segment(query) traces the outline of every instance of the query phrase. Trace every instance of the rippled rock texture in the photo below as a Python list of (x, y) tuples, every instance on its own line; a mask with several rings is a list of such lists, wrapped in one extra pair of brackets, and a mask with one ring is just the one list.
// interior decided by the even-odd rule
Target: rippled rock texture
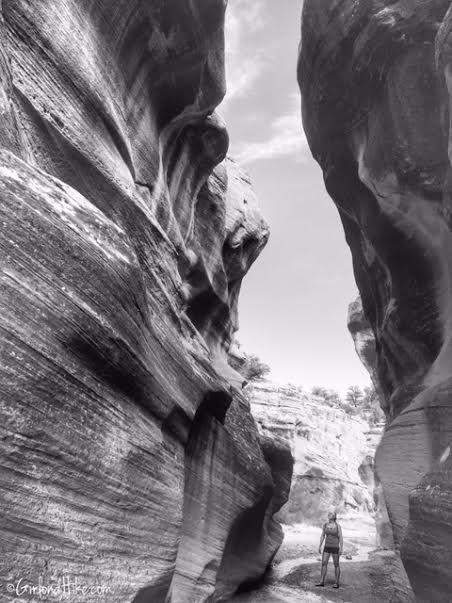
[(382, 480), (395, 538), (419, 601), (449, 602), (452, 589), (452, 459), (449, 446), (452, 436), (451, 313), (452, 297), (451, 278), (452, 270), (450, 129), (452, 12), (450, 1), (331, 0), (323, 2), (308, 0), (304, 4), (302, 44), (299, 67), (305, 129), (313, 154), (323, 168), (327, 190), (336, 203), (353, 256), (353, 265), (365, 313), (376, 339), (376, 370), (390, 421), (377, 455), (377, 471)]
[[(267, 240), (268, 233), (247, 178), (227, 156), (228, 132), (213, 111), (224, 95), (223, 32), (225, 1), (63, 0), (9, 0), (1, 4), (0, 99), (0, 290), (1, 376), (0, 565), (2, 601), (16, 600), (15, 593), (7, 593), (3, 583), (56, 585), (64, 577), (88, 588), (107, 587), (109, 603), (180, 603), (225, 600), (241, 583), (260, 577), (281, 542), (281, 529), (272, 517), (284, 501), (275, 487), (270, 457), (262, 449), (248, 403), (233, 384), (241, 379), (226, 365), (226, 353), (237, 325), (237, 302), (241, 280)], [(71, 593), (71, 602), (99, 601), (98, 593)]]
[(373, 495), (374, 482), (373, 475), (373, 456), (382, 429), (371, 430), (363, 420), (349, 416), (342, 409), (329, 406), (323, 399), (307, 394), (295, 386), (278, 386), (269, 382), (251, 386), (248, 390), (252, 411), (263, 437), (289, 443), (294, 459), (292, 485), (287, 503), (277, 516), (286, 524), (303, 523), (322, 526), (330, 509), (336, 508), (338, 515), (358, 513), (373, 514), (375, 509)]

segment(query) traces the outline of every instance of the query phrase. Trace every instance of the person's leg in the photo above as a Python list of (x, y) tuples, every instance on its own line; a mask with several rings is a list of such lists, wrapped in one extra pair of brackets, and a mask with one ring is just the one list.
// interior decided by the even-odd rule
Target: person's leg
[(319, 586), (324, 586), (328, 565), (330, 554), (325, 552), (323, 552), (322, 560), (321, 577), (320, 582), (316, 585)]
[(339, 586), (340, 575), (340, 571), (339, 558), (340, 558), (339, 554), (333, 554), (333, 559), (335, 571), (335, 581), (336, 579), (335, 585)]

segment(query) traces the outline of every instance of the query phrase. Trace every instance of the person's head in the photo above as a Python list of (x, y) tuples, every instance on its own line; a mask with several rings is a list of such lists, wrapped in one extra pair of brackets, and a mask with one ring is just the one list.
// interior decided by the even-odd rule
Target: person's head
[(336, 521), (336, 513), (333, 511), (332, 511), (328, 513), (328, 520), (331, 521)]

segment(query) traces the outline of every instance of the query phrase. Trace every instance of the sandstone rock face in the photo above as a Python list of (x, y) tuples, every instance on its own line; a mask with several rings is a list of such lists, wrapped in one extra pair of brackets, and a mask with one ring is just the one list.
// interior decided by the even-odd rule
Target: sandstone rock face
[(372, 382), (379, 396), (380, 404), (383, 409), (387, 408), (385, 400), (379, 382), (377, 368), (377, 355), (375, 337), (371, 327), (364, 313), (361, 298), (359, 297), (349, 305), (348, 314), (347, 325), (354, 342), (357, 354), (370, 376)]
[(341, 409), (328, 406), (322, 399), (305, 393), (295, 386), (279, 386), (266, 382), (252, 386), (248, 391), (253, 415), (258, 423), (261, 435), (269, 439), (284, 440), (289, 443), (295, 461), (289, 499), (277, 516), (286, 524), (301, 523), (322, 526), (330, 509), (335, 508), (339, 516), (357, 512), (373, 515), (375, 509), (373, 494), (374, 485), (373, 470), (373, 458), (378, 440), (381, 435), (381, 429), (371, 430), (363, 420), (348, 415)]
[[(378, 394), (380, 405), (386, 412), (388, 408), (380, 387), (376, 365), (377, 358), (375, 337), (371, 327), (364, 314), (361, 298), (359, 296), (355, 301), (350, 304), (347, 324), (355, 344), (356, 351), (363, 364), (369, 373), (373, 384)], [(388, 514), (382, 485), (378, 476), (375, 471), (374, 463), (372, 457), (372, 478), (374, 485), (374, 496), (376, 509), (375, 514), (375, 518), (380, 545), (385, 548), (394, 548), (394, 543), (392, 529)], [(375, 444), (376, 449), (383, 432), (379, 430)]]
[(2, 460), (0, 474), (0, 574), (3, 602), (17, 599), (3, 584), (57, 587), (63, 578), (88, 589), (83, 593), (73, 588), (66, 599), (73, 602), (99, 601), (98, 587), (110, 603), (179, 603), (226, 600), (240, 583), (260, 577), (281, 542), (281, 529), (272, 517), (285, 500), (275, 486), (276, 467), (261, 443), (246, 400), (233, 385), (233, 371), (226, 366), (226, 353), (237, 325), (237, 299), (242, 279), (269, 235), (246, 177), (231, 160), (225, 159), (229, 136), (214, 112), (224, 93), (223, 38), (224, 0), (164, 1), (7, 0), (1, 4), (0, 99), (0, 339), (0, 449)]
[(313, 154), (323, 168), (327, 189), (337, 206), (353, 256), (354, 270), (366, 316), (376, 337), (376, 369), (390, 420), (375, 460), (383, 486), (396, 541), (419, 601), (449, 602), (452, 589), (452, 492), (450, 442), (452, 437), (451, 386), (451, 266), (450, 151), (451, 52), (452, 4), (445, 0), (403, 2), (346, 0), (306, 1), (304, 5), (302, 44), (299, 66), (305, 128)]

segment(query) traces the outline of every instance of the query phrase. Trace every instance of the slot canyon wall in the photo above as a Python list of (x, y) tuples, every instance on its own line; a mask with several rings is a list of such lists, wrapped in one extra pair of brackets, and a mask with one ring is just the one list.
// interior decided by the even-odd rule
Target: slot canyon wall
[(327, 403), (320, 397), (309, 394), (298, 387), (289, 385), (282, 386), (267, 381), (248, 386), (247, 391), (251, 404), (251, 408), (261, 433), (266, 437), (288, 442), (294, 459), (294, 469), (289, 499), (278, 514), (278, 518), (285, 524), (303, 523), (320, 527), (325, 523), (328, 512), (335, 507), (339, 516), (357, 513), (373, 515), (375, 511), (373, 469), (373, 457), (383, 429), (379, 425), (372, 429), (360, 418), (350, 416), (342, 408)]
[(237, 303), (241, 280), (267, 241), (268, 232), (247, 177), (227, 155), (228, 133), (214, 110), (224, 97), (224, 0), (163, 1), (5, 0), (0, 4), (0, 258), (1, 268), (0, 309), (0, 453), (0, 585), (2, 602), (17, 600), (6, 584), (59, 587), (63, 578), (79, 585), (65, 600), (86, 603), (107, 599), (111, 603), (192, 603), (225, 601), (240, 584), (260, 578), (281, 542), (282, 530), (273, 517), (286, 500), (291, 468), (290, 454), (262, 445), (238, 376), (226, 363), (227, 351), (237, 324)]
[(450, 1), (328, 0), (305, 0), (298, 74), (303, 100), (303, 122), (311, 150), (323, 170), (326, 187), (337, 207), (352, 254), (354, 271), (364, 310), (376, 341), (376, 372), (389, 422), (376, 456), (377, 471), (382, 483), (395, 539), (418, 601), (440, 603), (449, 601), (452, 590), (452, 461), (450, 443), (452, 435), (451, 314), (452, 239), (451, 224), (450, 110), (452, 94), (452, 10)]

